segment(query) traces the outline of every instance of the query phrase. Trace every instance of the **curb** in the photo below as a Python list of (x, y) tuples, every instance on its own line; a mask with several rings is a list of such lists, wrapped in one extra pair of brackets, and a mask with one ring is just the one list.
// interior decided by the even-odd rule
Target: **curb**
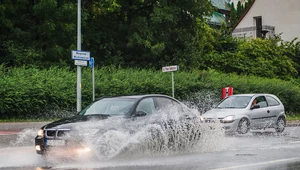
[(300, 126), (300, 120), (295, 120), (297, 121), (287, 121), (286, 126), (287, 127), (293, 127)]

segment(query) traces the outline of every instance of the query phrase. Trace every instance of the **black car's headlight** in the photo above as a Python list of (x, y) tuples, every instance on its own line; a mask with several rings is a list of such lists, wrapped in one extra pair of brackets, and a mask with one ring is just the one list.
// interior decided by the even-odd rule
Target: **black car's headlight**
[(221, 120), (221, 123), (231, 123), (235, 120), (235, 116), (233, 115), (229, 115), (231, 116), (227, 116)]
[(43, 129), (39, 129), (37, 136), (42, 137), (44, 137), (44, 130)]

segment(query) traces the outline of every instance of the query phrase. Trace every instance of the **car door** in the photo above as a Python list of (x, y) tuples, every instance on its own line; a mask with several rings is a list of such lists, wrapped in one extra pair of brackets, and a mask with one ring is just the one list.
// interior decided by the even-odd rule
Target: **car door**
[(284, 112), (284, 109), (280, 102), (278, 100), (272, 96), (267, 95), (266, 97), (268, 105), (270, 112), (269, 114), (271, 123), (275, 123), (277, 121), (278, 115), (279, 115)]
[(256, 98), (257, 104), (258, 106), (259, 104), (259, 108), (255, 108), (250, 110), (251, 120), (253, 130), (254, 129), (260, 129), (266, 127), (270, 121), (271, 117), (270, 116), (270, 110), (269, 110), (265, 96), (261, 95), (252, 100), (255, 100)]

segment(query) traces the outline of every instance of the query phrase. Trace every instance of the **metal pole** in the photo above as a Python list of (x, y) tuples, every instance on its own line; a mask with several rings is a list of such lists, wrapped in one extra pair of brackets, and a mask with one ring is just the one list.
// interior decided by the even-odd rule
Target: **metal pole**
[(92, 68), (92, 81), (93, 95), (93, 101), (95, 101), (95, 82), (94, 69), (94, 65)]
[(174, 98), (174, 72), (172, 72), (172, 95)]
[[(77, 21), (77, 50), (80, 51), (81, 49), (81, 0), (78, 0), (78, 9), (77, 14), (78, 12)], [(77, 66), (77, 112), (81, 111), (81, 66)]]

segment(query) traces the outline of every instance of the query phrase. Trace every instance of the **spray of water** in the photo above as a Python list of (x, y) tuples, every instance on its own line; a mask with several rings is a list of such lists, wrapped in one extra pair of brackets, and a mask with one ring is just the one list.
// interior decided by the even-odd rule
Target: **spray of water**
[(19, 134), (18, 132), (17, 139), (15, 140), (10, 141), (10, 146), (13, 147), (31, 146), (34, 146), (34, 139), (37, 134), (37, 130), (35, 129), (26, 129), (22, 130)]
[[(200, 118), (199, 107), (203, 107), (202, 112), (212, 107), (217, 100), (207, 92), (203, 94), (197, 94), (193, 95), (191, 100), (184, 103), (194, 110), (181, 110), (177, 108), (167, 108), (158, 112), (142, 117), (131, 119), (125, 119), (122, 117), (110, 117), (104, 120), (91, 120), (88, 122), (83, 122), (64, 137), (68, 140), (74, 141), (74, 146), (85, 146), (91, 149), (91, 152), (80, 154), (75, 153), (73, 149), (70, 153), (64, 152), (68, 159), (62, 159), (60, 154), (55, 153), (58, 150), (50, 150), (48, 155), (46, 155), (47, 161), (52, 164), (63, 163), (71, 161), (92, 161), (103, 162), (115, 160), (120, 158), (124, 159), (158, 156), (164, 156), (191, 153), (212, 152), (217, 151), (222, 149), (222, 141), (225, 136), (220, 124), (216, 123), (213, 127), (201, 123)], [(18, 139), (10, 144), (14, 147), (27, 146), (34, 146), (34, 139), (37, 133), (35, 129), (26, 129), (18, 135)], [(207, 103), (202, 105), (198, 103)]]
[[(76, 127), (67, 137), (70, 140), (76, 141), (75, 146), (79, 143), (92, 149), (93, 159), (97, 159), (97, 161), (104, 161), (122, 158), (135, 158), (181, 154), (197, 152), (207, 152), (221, 149), (221, 141), (224, 136), (224, 134), (220, 126), (216, 123), (214, 128), (201, 123), (200, 118), (200, 113), (196, 110), (183, 111), (176, 108), (166, 108), (165, 110), (157, 112), (147, 116), (130, 119), (125, 119), (122, 117), (113, 117), (103, 120), (92, 120)], [(83, 157), (78, 157), (77, 161), (81, 160), (91, 159), (86, 155)], [(49, 157), (53, 160), (55, 153), (50, 151)], [(63, 159), (58, 159), (54, 161), (60, 161)], [(71, 154), (73, 159), (75, 158), (73, 154)]]

